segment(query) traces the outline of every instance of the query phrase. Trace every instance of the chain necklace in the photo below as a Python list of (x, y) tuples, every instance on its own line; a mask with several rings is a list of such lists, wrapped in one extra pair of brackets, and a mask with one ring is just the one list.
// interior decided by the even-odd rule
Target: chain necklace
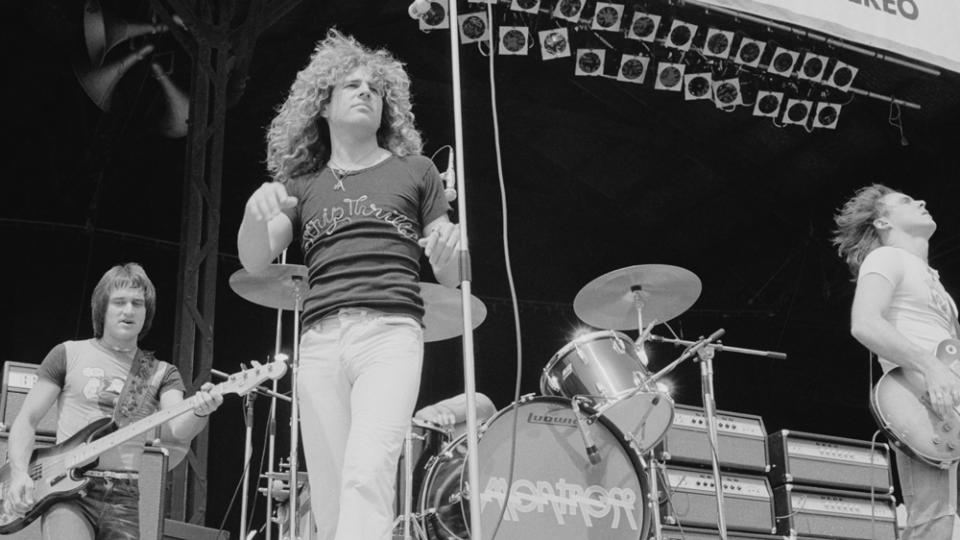
[(367, 165), (363, 165), (364, 161), (379, 150), (379, 147), (376, 147), (356, 162), (358, 165), (353, 169), (347, 169), (335, 163), (332, 156), (328, 159), (327, 166), (333, 175), (336, 181), (334, 188), (336, 190), (345, 191), (345, 187), (343, 181), (349, 175), (367, 167)]

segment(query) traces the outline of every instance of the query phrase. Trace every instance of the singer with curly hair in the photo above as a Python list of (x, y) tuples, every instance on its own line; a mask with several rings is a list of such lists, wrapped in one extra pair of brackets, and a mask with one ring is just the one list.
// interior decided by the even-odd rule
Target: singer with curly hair
[(311, 489), (312, 508), (321, 540), (384, 540), (391, 536), (396, 469), (404, 436), (410, 424), (418, 393), (423, 352), (423, 303), (419, 289), (420, 257), (425, 254), (439, 282), (455, 288), (460, 229), (447, 218), (449, 208), (438, 172), (430, 160), (420, 155), (422, 143), (412, 112), (409, 78), (402, 64), (387, 51), (371, 49), (332, 29), (316, 48), (306, 68), (299, 72), (267, 133), (267, 167), (274, 181), (262, 184), (248, 200), (238, 235), (238, 249), (243, 266), (253, 274), (261, 271), (297, 237), (308, 271), (309, 288), (303, 306), (298, 385), (304, 450)]

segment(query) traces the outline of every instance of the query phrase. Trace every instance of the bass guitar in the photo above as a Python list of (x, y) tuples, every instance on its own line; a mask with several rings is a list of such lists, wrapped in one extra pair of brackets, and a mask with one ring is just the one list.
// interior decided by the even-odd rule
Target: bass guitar
[[(91, 480), (82, 475), (97, 465), (99, 456), (114, 447), (194, 409), (198, 403), (194, 395), (171, 407), (158, 411), (151, 415), (120, 428), (109, 417), (95, 420), (67, 440), (55, 446), (35, 449), (31, 456), (28, 471), (34, 482), (34, 504), (26, 514), (15, 513), (6, 502), (8, 487), (12, 478), (11, 466), (7, 462), (0, 470), (0, 534), (8, 534), (21, 530), (43, 514), (47, 509), (57, 502), (77, 497)], [(225, 381), (215, 386), (224, 394), (234, 393), (240, 395), (246, 394), (265, 380), (278, 379), (285, 374), (287, 367), (281, 360), (263, 365), (256, 365), (252, 368), (232, 375)]]
[[(914, 458), (935, 467), (946, 469), (960, 459), (960, 411), (953, 407), (943, 416), (936, 413), (931, 406), (924, 379), (918, 372), (898, 367), (884, 374), (877, 383), (871, 396), (871, 411), (877, 423), (895, 447)], [(936, 354), (937, 358), (949, 368), (955, 377), (960, 378), (960, 340), (948, 339), (939, 343)]]

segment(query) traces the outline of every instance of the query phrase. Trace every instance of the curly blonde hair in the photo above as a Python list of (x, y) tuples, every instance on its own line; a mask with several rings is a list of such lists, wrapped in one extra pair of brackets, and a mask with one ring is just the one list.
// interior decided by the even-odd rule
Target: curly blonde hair
[(375, 82), (382, 86), (384, 104), (381, 122), (376, 134), (378, 145), (400, 156), (422, 153), (422, 138), (415, 125), (410, 93), (410, 81), (403, 64), (384, 49), (373, 50), (362, 45), (353, 38), (331, 28), (324, 40), (317, 45), (306, 68), (299, 72), (286, 100), (280, 107), (267, 132), (267, 168), (275, 181), (284, 182), (298, 176), (319, 170), (330, 157), (329, 127), (320, 113), (330, 100), (333, 88), (355, 69), (362, 67), (369, 69)]
[(884, 205), (881, 201), (882, 197), (896, 191), (886, 186), (881, 184), (874, 184), (858, 189), (855, 193), (843, 206), (834, 217), (836, 227), (832, 241), (841, 258), (845, 260), (854, 276), (858, 273), (860, 266), (867, 255), (882, 244), (879, 233), (873, 223), (875, 219), (883, 216), (885, 211)]

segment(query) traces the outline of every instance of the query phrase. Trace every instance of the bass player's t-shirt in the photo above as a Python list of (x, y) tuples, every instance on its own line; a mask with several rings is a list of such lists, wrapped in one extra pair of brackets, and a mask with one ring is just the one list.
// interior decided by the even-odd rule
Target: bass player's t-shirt
[[(97, 419), (112, 416), (118, 399), (131, 369), (131, 362), (106, 350), (93, 339), (81, 341), (68, 341), (55, 346), (42, 362), (37, 373), (38, 377), (50, 381), (62, 389), (57, 401), (58, 414), (57, 442), (61, 443)], [(138, 470), (143, 442), (154, 435), (152, 429), (144, 435), (122, 444), (102, 455), (97, 468), (113, 470)], [(160, 395), (169, 390), (185, 390), (181, 376), (175, 367), (167, 364), (166, 369), (154, 400), (154, 410), (158, 407)]]

